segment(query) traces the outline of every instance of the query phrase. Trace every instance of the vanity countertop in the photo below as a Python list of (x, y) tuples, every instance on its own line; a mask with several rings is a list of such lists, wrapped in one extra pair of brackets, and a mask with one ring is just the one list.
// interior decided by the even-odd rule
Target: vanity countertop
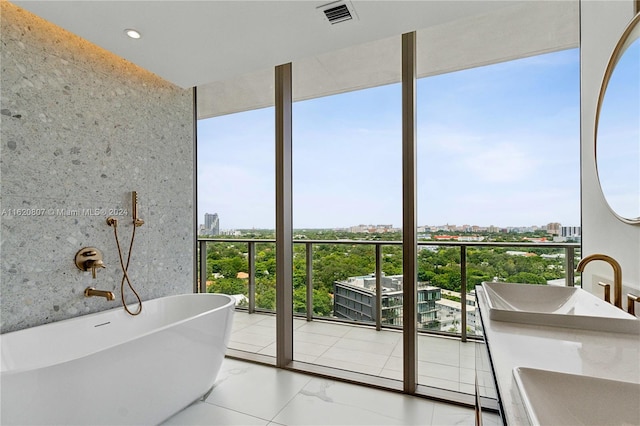
[(640, 383), (640, 336), (632, 334), (615, 333), (547, 326), (540, 326), (490, 320), (488, 305), (482, 287), (478, 285), (476, 292), (485, 335), (507, 425), (525, 425), (529, 423), (513, 374), (514, 367), (526, 367), (628, 382)]

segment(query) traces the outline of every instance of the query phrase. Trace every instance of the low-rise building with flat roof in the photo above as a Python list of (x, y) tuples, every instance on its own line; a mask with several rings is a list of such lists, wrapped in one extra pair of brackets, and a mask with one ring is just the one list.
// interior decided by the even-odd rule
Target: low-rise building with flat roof
[[(371, 274), (363, 276), (350, 277), (343, 281), (334, 281), (334, 315), (339, 318), (365, 322), (375, 322), (378, 310), (376, 303), (376, 274)], [(388, 276), (382, 275), (381, 280), (382, 291), (381, 298), (381, 324), (402, 326), (403, 302), (403, 275)], [(439, 327), (436, 301), (441, 298), (440, 288), (427, 285), (423, 283), (418, 283), (417, 298), (417, 309), (418, 327), (425, 328)]]

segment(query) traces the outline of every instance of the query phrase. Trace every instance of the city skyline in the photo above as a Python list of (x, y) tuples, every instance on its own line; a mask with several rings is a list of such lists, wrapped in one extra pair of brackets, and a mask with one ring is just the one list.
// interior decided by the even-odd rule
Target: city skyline
[[(550, 222), (546, 224), (512, 225), (504, 225), (498, 224), (482, 225), (466, 223), (460, 224), (449, 223), (441, 224), (418, 224), (416, 228), (441, 228), (443, 229), (448, 228), (454, 230), (451, 228), (478, 228), (481, 230), (485, 230), (493, 228), (500, 229), (547, 229), (548, 225), (554, 225), (558, 224), (561, 227), (580, 227), (579, 225), (565, 224), (558, 222)], [(299, 230), (351, 230), (360, 227), (367, 227), (371, 228), (380, 227), (389, 227), (391, 231), (397, 230), (401, 230), (401, 226), (392, 224), (364, 224), (354, 224), (343, 226), (324, 228), (315, 228), (311, 227), (293, 228)], [(245, 228), (241, 227), (237, 228), (228, 228), (220, 227), (220, 232), (225, 231), (248, 230), (275, 230), (275, 228), (261, 228), (255, 227)], [(206, 223), (198, 223), (199, 228), (207, 229)], [(204, 212), (206, 222), (206, 215), (215, 215), (219, 218), (217, 213)]]
[[(418, 223), (454, 223), (484, 226), (536, 226), (556, 222), (573, 226), (580, 225), (579, 118), (579, 50), (571, 49), (502, 63), (420, 79), (417, 86), (417, 171)], [(293, 219), (295, 229), (334, 229), (361, 223), (401, 224), (402, 214), (402, 186), (400, 84), (383, 86), (293, 103)], [(199, 185), (198, 216), (214, 211), (220, 215), (221, 229), (275, 229), (275, 172), (273, 108), (265, 108), (198, 121), (198, 181), (208, 183)]]

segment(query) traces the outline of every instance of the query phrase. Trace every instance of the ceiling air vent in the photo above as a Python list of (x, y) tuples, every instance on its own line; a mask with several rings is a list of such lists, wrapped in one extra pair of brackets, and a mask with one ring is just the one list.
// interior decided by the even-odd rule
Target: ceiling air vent
[(357, 15), (356, 15), (352, 5), (347, 1), (337, 1), (318, 7), (324, 15), (325, 19), (332, 25), (352, 20), (357, 19)]
[(324, 13), (328, 21), (332, 24), (338, 23), (352, 19), (352, 16), (346, 5), (343, 4), (341, 5), (324, 10)]

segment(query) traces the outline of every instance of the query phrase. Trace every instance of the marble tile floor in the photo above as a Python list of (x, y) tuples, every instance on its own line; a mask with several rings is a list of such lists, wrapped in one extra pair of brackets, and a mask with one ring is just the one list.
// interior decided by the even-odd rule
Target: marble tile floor
[[(342, 323), (317, 321), (308, 322), (302, 318), (294, 318), (294, 360), (367, 374), (401, 380), (402, 376), (402, 336), (400, 332), (387, 330), (376, 331), (373, 327), (360, 327)], [(434, 336), (418, 335), (418, 384), (469, 394), (475, 394), (476, 352), (480, 344), (471, 341), (464, 343), (456, 339)], [(229, 348), (267, 355), (275, 357), (275, 316), (255, 313), (251, 314), (236, 310)], [(488, 371), (480, 374), (479, 379), (482, 395), (495, 396)]]
[[(474, 410), (444, 403), (377, 389), (325, 379), (268, 366), (228, 358), (224, 360), (213, 390), (205, 401), (198, 401), (168, 419), (162, 425), (291, 425), (473, 425), (475, 420)], [(484, 425), (498, 425), (498, 416), (483, 417)]]

